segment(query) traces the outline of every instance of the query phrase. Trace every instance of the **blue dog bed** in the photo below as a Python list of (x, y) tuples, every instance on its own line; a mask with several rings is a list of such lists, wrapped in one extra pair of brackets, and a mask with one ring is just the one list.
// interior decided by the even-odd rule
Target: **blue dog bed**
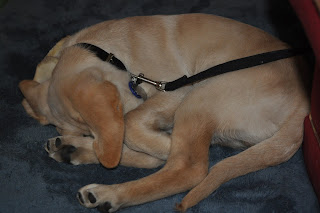
[[(273, 0), (249, 0), (245, 1), (229, 0), (180, 0), (176, 1), (164, 0), (139, 0), (95, 1), (85, 0), (65, 1), (61, 0), (49, 1), (41, 1), (31, 0), (27, 1), (9, 0), (0, 10), (0, 144), (0, 213), (52, 213), (63, 212), (70, 213), (75, 212), (79, 213), (96, 212), (96, 209), (86, 209), (79, 204), (76, 198), (77, 190), (87, 184), (94, 183), (113, 184), (138, 179), (153, 173), (159, 169), (144, 169), (128, 168), (120, 166), (115, 169), (109, 170), (99, 165), (86, 165), (74, 166), (66, 164), (58, 163), (48, 157), (44, 149), (44, 145), (48, 138), (58, 136), (54, 126), (42, 126), (27, 115), (21, 104), (23, 97), (17, 87), (20, 80), (33, 78), (37, 63), (41, 61), (51, 47), (64, 36), (71, 34), (87, 26), (106, 20), (140, 15), (193, 13), (197, 12), (215, 14), (235, 19), (263, 29), (295, 47), (308, 46), (298, 20), (288, 2)], [(295, 212), (312, 213), (319, 212), (319, 204), (307, 175), (301, 148), (288, 162), (234, 179), (224, 184), (206, 199), (187, 211), (191, 213), (222, 212)], [(118, 212), (153, 212), (174, 212), (174, 204), (179, 202), (186, 193), (182, 193), (166, 198), (145, 204), (123, 209)], [(213, 145), (210, 150), (210, 166), (225, 158), (241, 151)]]

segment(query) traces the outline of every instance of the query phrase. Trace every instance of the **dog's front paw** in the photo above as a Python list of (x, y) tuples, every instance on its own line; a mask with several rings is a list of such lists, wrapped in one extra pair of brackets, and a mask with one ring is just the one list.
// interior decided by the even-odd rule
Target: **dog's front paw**
[(59, 162), (71, 163), (71, 157), (72, 153), (76, 152), (77, 148), (75, 146), (69, 145), (62, 145), (62, 141), (60, 137), (56, 137), (58, 138), (50, 139), (49, 139), (45, 146), (46, 151), (49, 153), (49, 156)]
[(77, 197), (81, 205), (82, 205), (88, 208), (97, 208), (100, 212), (105, 213), (113, 212), (119, 209), (121, 205), (120, 205), (118, 199), (117, 201), (115, 186), (102, 185), (98, 184), (90, 184), (80, 189), (78, 193), (77, 192)]
[(98, 159), (94, 153), (92, 146), (92, 139), (87, 137), (65, 136), (60, 136), (62, 137), (57, 137), (49, 139), (45, 145), (45, 150), (48, 152), (49, 156), (59, 162), (63, 162), (68, 163), (75, 165), (82, 164), (99, 163)]

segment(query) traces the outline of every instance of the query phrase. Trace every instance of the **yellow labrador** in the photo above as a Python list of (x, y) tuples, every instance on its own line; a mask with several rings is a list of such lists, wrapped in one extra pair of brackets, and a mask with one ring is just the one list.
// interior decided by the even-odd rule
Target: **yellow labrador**
[[(131, 93), (128, 83), (131, 79), (129, 72), (134, 75), (141, 73), (153, 80), (172, 81), (184, 75), (191, 76), (216, 65), (239, 58), (270, 51), (289, 48), (286, 44), (258, 29), (232, 20), (212, 15), (196, 14), (188, 15), (136, 17), (104, 22), (85, 29), (60, 41), (39, 65), (34, 80), (24, 80), (19, 85), (25, 97), (23, 105), (28, 113), (43, 124), (54, 124), (62, 136), (50, 140), (44, 147), (54, 160), (76, 164), (100, 163), (109, 168), (116, 167), (119, 163), (126, 166), (150, 168), (166, 163), (158, 172), (147, 177), (126, 183), (110, 185), (90, 184), (80, 189), (77, 195), (79, 202), (84, 206), (90, 208), (96, 207), (105, 212), (113, 212), (120, 208), (144, 203), (189, 190), (191, 190), (176, 208), (181, 212), (199, 202), (228, 180), (255, 171), (287, 161), (297, 150), (302, 142), (303, 130), (303, 121), (309, 110), (308, 99), (299, 76), (299, 69), (304, 69), (304, 64), (300, 57), (293, 57), (262, 65), (218, 76), (168, 92), (160, 92), (153, 85), (142, 83), (136, 88), (145, 99), (138, 99)], [(223, 160), (215, 165), (208, 171), (208, 152), (210, 144), (219, 144), (247, 150)], [(115, 59), (121, 60), (128, 72), (120, 71), (117, 66), (102, 60), (93, 51), (76, 44), (81, 43), (91, 44), (113, 54)], [(167, 129), (172, 129), (172, 133), (168, 133)]]

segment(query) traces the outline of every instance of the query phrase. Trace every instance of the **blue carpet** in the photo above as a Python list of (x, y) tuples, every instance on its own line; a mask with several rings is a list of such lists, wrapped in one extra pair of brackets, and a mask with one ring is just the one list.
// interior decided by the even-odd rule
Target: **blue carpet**
[[(0, 10), (0, 149), (0, 213), (71, 213), (75, 212), (80, 213), (97, 212), (93, 209), (86, 209), (79, 204), (75, 196), (79, 188), (90, 183), (103, 183), (108, 184), (119, 183), (144, 177), (158, 170), (141, 169), (121, 167), (112, 170), (108, 170), (99, 165), (87, 165), (75, 166), (58, 163), (48, 157), (44, 149), (44, 144), (47, 139), (58, 135), (53, 126), (42, 126), (26, 114), (21, 104), (22, 96), (17, 87), (19, 81), (33, 78), (36, 65), (53, 45), (64, 36), (71, 34), (87, 26), (106, 20), (138, 15), (191, 13), (198, 12), (214, 14), (232, 18), (261, 28), (294, 46), (305, 46), (307, 43), (300, 25), (287, 1), (269, 0), (249, 0), (245, 1), (231, 0), (180, 0), (176, 1), (164, 0), (120, 0), (108, 1), (76, 0), (72, 1), (62, 0), (47, 1), (27, 0), (9, 0)], [(314, 213), (319, 212), (319, 205), (307, 175), (304, 164), (302, 152), (300, 149), (289, 161), (280, 165), (240, 177), (230, 181), (225, 184), (198, 205), (190, 209), (188, 213), (225, 212), (293, 212)], [(141, 205), (120, 210), (120, 212), (150, 212), (154, 213), (173, 212), (174, 204), (180, 201), (186, 193), (182, 193), (167, 198)], [(235, 154), (239, 151), (217, 146), (210, 148), (210, 164), (212, 165), (222, 159)]]

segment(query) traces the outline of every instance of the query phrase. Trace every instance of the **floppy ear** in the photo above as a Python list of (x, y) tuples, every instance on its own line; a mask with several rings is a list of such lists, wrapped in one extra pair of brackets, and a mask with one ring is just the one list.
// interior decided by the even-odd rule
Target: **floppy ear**
[(41, 124), (45, 125), (49, 123), (45, 115), (45, 108), (47, 107), (46, 102), (46, 96), (48, 89), (48, 82), (41, 84), (35, 81), (31, 80), (24, 80), (19, 83), (19, 87), (21, 91), (25, 97), (25, 99), (23, 99), (22, 104), (28, 114), (32, 116), (34, 119), (38, 120)]
[(22, 102), (23, 106), (29, 115), (30, 115), (37, 120), (42, 124), (45, 125), (49, 123), (46, 117), (46, 108), (48, 108), (46, 100), (48, 89), (49, 80), (56, 65), (57, 64), (65, 43), (69, 37), (69, 35), (59, 41), (49, 52), (46, 56), (37, 66), (34, 78), (33, 80), (24, 80), (19, 83), (19, 87), (25, 97)]
[(124, 121), (121, 100), (117, 88), (111, 82), (105, 81), (102, 82), (97, 80), (90, 74), (86, 75), (85, 74), (77, 80), (70, 96), (71, 101), (73, 105), (81, 115), (82, 119), (86, 122), (95, 138), (93, 146), (95, 152), (101, 164), (108, 168), (116, 167), (119, 163), (121, 156), (124, 133)]

